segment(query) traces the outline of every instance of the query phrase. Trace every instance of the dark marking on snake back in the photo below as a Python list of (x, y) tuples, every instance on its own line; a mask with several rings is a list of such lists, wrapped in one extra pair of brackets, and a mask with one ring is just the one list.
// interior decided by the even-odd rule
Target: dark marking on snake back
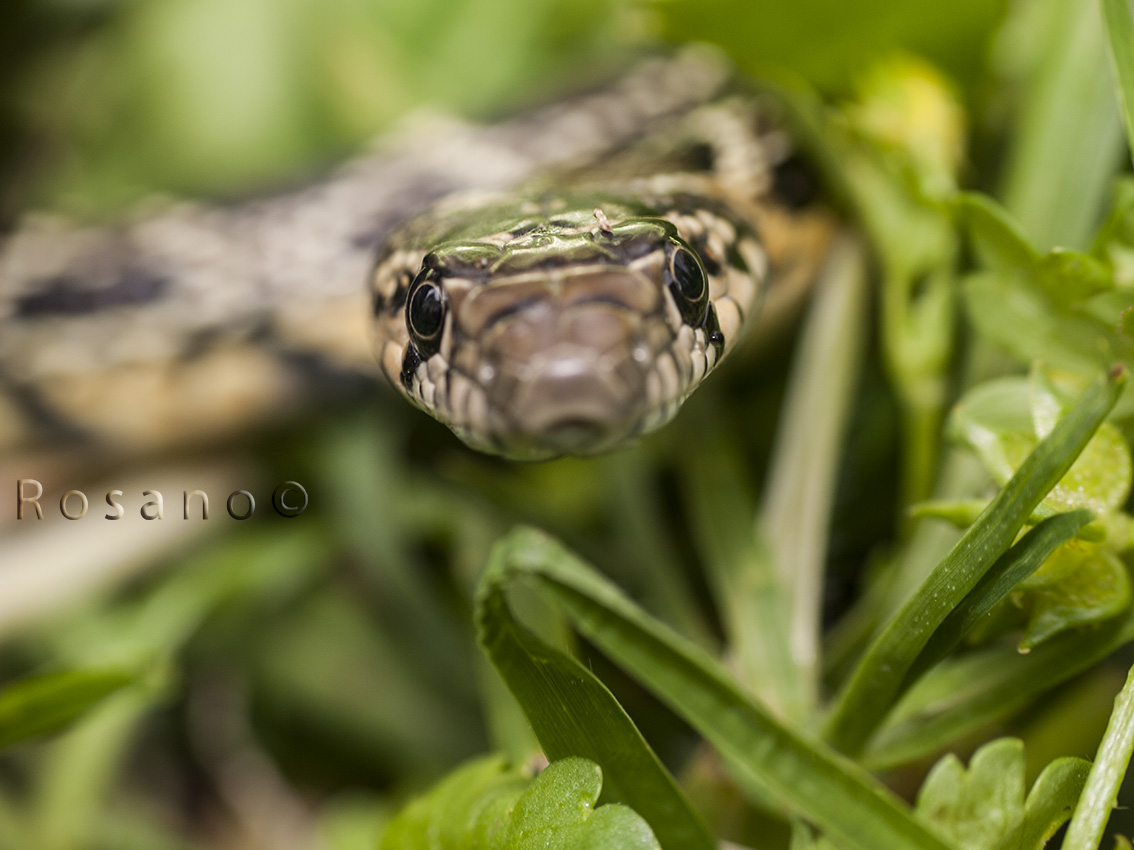
[(163, 297), (169, 288), (169, 279), (141, 269), (125, 269), (114, 284), (107, 287), (94, 289), (82, 286), (82, 278), (65, 275), (45, 279), (38, 282), (33, 293), (15, 299), (15, 317), (30, 318), (84, 315), (116, 307), (151, 303)]
[(775, 166), (773, 174), (773, 192), (790, 210), (797, 211), (815, 202), (820, 192), (820, 183), (813, 167), (797, 154), (794, 153)]

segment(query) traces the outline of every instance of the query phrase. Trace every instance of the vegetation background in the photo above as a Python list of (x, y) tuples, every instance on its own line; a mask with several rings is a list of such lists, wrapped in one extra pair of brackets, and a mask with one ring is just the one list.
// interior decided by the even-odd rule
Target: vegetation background
[[(523, 751), (524, 726), (477, 649), (471, 613), (472, 588), (494, 540), (520, 521), (540, 526), (579, 551), (647, 609), (711, 646), (730, 630), (706, 562), (697, 476), (731, 469), (743, 498), (723, 520), (750, 521), (775, 451), (775, 428), (789, 384), (794, 333), (784, 332), (756, 358), (739, 358), (696, 397), (674, 425), (630, 451), (592, 460), (516, 466), (475, 455), (385, 392), (249, 438), (238, 448), (266, 479), (308, 483), (314, 507), (301, 524), (255, 521), (215, 536), (114, 586), (5, 632), (0, 672), (7, 681), (51, 670), (125, 671), (123, 680), (91, 679), (91, 705), (65, 732), (11, 745), (0, 757), (0, 848), (48, 850), (163, 850), (167, 848), (374, 848), (396, 807), (466, 759), (494, 749)], [(954, 164), (960, 184), (998, 198), (1036, 249), (1088, 249), (1110, 206), (1114, 179), (1129, 167), (1097, 9), (1078, 0), (913, 4), (898, 0), (809, 0), (793, 3), (672, 0), (7, 0), (0, 9), (0, 223), (13, 224), (26, 209), (46, 207), (97, 220), (155, 193), (236, 199), (305, 179), (344, 159), (413, 110), (432, 109), (487, 120), (609, 77), (644, 52), (696, 40), (718, 45), (744, 73), (815, 87), (866, 138), (864, 109), (914, 79), (926, 81), (928, 107), (888, 139), (906, 155), (928, 150), (931, 164), (912, 177), (895, 165), (886, 178), (930, 209), (935, 151)], [(861, 328), (864, 355), (837, 475), (822, 616), (831, 631), (827, 691), (861, 650), (866, 576), (915, 546), (932, 567), (956, 534), (930, 519), (914, 532), (905, 509), (945, 479), (966, 481), (965, 495), (990, 492), (991, 480), (972, 458), (942, 445), (941, 412), (980, 379), (1028, 369), (1028, 346), (944, 309), (937, 336), (902, 359), (881, 292), (871, 321)], [(1093, 757), (1132, 658), (1126, 649), (972, 729), (949, 747), (966, 758), (982, 742), (1007, 733), (1024, 739), (1029, 781), (1058, 756)], [(756, 847), (786, 846), (789, 824), (748, 805), (732, 786), (697, 775), (703, 753), (691, 728), (585, 642), (576, 648), (616, 694), (669, 767), (691, 774), (690, 793), (719, 834)], [(897, 276), (878, 224), (890, 212), (852, 177), (843, 204), (850, 218), (864, 211), (884, 278)], [(885, 773), (890, 786), (911, 801), (940, 747)], [(910, 300), (936, 287), (932, 268), (905, 278)], [(1128, 814), (1117, 813), (1111, 831), (1134, 832)], [(1129, 594), (1105, 616), (1128, 616)], [(886, 130), (875, 130), (872, 149), (885, 148)], [(958, 265), (955, 244), (939, 268)], [(928, 408), (910, 401), (928, 386)]]

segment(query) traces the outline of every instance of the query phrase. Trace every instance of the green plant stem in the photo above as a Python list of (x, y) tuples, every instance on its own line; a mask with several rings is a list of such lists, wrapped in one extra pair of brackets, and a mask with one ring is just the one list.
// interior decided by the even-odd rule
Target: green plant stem
[(785, 716), (800, 718), (813, 717), (817, 705), (822, 592), (831, 511), (840, 459), (865, 343), (869, 292), (862, 247), (849, 238), (835, 244), (820, 288), (816, 295), (799, 348), (779, 426), (760, 523), (789, 605), (787, 645), (798, 688)]
[(1132, 668), (1124, 686), (1118, 696), (1106, 731), (1087, 779), (1087, 783), (1078, 801), (1062, 846), (1063, 850), (1093, 850), (1100, 847), (1107, 821), (1116, 802), (1119, 790), (1134, 748), (1134, 668)]

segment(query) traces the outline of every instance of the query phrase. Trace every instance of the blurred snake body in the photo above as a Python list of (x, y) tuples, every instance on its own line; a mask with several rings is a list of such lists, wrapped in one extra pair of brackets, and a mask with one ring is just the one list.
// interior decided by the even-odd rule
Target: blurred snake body
[(322, 181), (268, 198), (219, 207), (156, 200), (117, 225), (84, 227), (54, 216), (30, 215), (0, 243), (0, 446), (66, 436), (144, 447), (216, 436), (286, 411), (330, 386), (375, 371), (375, 360), (395, 388), (479, 449), (525, 460), (604, 451), (660, 426), (740, 340), (766, 296), (772, 301), (814, 276), (831, 228), (825, 215), (785, 200), (780, 178), (794, 151), (768, 99), (732, 88), (725, 64), (696, 50), (642, 63), (615, 84), (487, 127), (420, 115), (373, 152)]

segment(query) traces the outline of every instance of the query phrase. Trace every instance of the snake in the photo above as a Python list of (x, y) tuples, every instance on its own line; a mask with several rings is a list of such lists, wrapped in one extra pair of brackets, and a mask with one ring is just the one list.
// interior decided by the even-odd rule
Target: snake
[(701, 48), (642, 61), (615, 81), (484, 126), (440, 115), (418, 114), (345, 167), (295, 188), (224, 204), (153, 198), (112, 223), (80, 223), (53, 213), (28, 213), (0, 241), (0, 449), (63, 438), (136, 448), (215, 438), (309, 405), (331, 388), (386, 376), (395, 390), (445, 424), (474, 449), (527, 461), (599, 453), (634, 440), (672, 419), (684, 401), (778, 302), (789, 303), (815, 276), (834, 226), (831, 215), (798, 188), (810, 180), (773, 97), (738, 84), (728, 63)]

